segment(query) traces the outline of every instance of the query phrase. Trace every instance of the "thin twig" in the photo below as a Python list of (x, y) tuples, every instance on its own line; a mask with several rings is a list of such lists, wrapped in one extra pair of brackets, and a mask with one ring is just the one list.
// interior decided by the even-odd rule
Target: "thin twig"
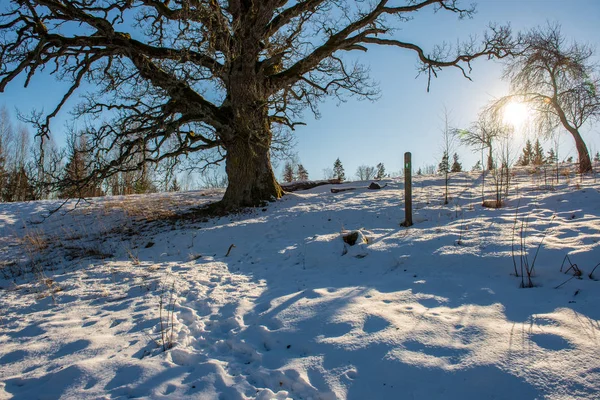
[(515, 232), (518, 220), (518, 213), (520, 202), (520, 198), (519, 198), (515, 212), (515, 215), (513, 227), (511, 245), (511, 250), (514, 268), (515, 276), (519, 278), (515, 257), (514, 241), (515, 237)]
[(170, 349), (173, 345), (174, 324), (174, 304), (175, 300), (174, 299), (175, 285), (175, 281), (173, 281), (171, 289), (171, 295), (170, 299), (171, 311), (170, 332), (170, 336), (168, 346)]
[(531, 265), (531, 272), (532, 274), (535, 267), (535, 262), (537, 258), (540, 249), (547, 235), (554, 220), (556, 215), (553, 215), (553, 216), (547, 228), (545, 229), (544, 234), (537, 248), (533, 261)]
[(559, 288), (568, 282), (576, 277), (575, 275), (571, 277), (564, 282), (554, 288), (554, 289), (558, 289)]
[(600, 266), (600, 263), (598, 263), (592, 270), (589, 275), (588, 275), (590, 279), (594, 279), (593, 276), (593, 274), (597, 267)]

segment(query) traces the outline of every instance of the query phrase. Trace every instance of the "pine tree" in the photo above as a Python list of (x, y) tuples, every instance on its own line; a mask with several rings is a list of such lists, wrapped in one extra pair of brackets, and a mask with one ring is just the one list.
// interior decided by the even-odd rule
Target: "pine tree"
[(533, 158), (533, 147), (530, 141), (531, 140), (527, 140), (525, 147), (523, 148), (523, 152), (519, 158), (517, 162), (517, 165), (522, 166), (526, 166), (532, 164)]
[(158, 190), (152, 181), (146, 174), (142, 174), (136, 181), (133, 186), (133, 190), (135, 194), (156, 193)]
[(462, 165), (459, 161), (459, 158), (457, 153), (454, 153), (453, 156), (453, 164), (452, 164), (450, 172), (462, 172)]
[(334, 179), (338, 179), (342, 183), (345, 179), (345, 172), (342, 163), (339, 158), (337, 158), (333, 165)]
[(449, 159), (448, 152), (444, 151), (442, 159), (438, 165), (438, 173), (443, 174), (447, 174), (449, 171)]
[(594, 157), (594, 162), (600, 162), (600, 151), (597, 151)]
[(82, 185), (81, 181), (88, 177), (90, 168), (90, 160), (89, 158), (90, 152), (86, 138), (84, 134), (77, 137), (71, 138), (69, 159), (65, 167), (65, 173), (58, 196), (61, 198), (79, 198), (100, 196), (104, 195), (98, 184), (92, 182)]
[(283, 181), (286, 182), (293, 182), (295, 179), (294, 169), (292, 163), (288, 161), (289, 162), (286, 162), (284, 166), (283, 177)]
[(420, 176), (422, 175), (422, 170), (419, 166), (419, 169), (417, 171), (417, 175)]
[(137, 194), (154, 193), (158, 192), (158, 189), (153, 181), (152, 177), (154, 172), (150, 165), (146, 162), (144, 162), (141, 170), (134, 178), (133, 189), (133, 193)]
[(177, 180), (177, 177), (175, 176), (169, 188), (169, 191), (172, 192), (178, 192), (182, 189), (181, 188)]
[(9, 172), (7, 176), (6, 189), (5, 196), (6, 196), (5, 200), (9, 202), (18, 201), (30, 201), (35, 200), (35, 194), (33, 186), (31, 184), (31, 180), (24, 166), (22, 166)]
[(537, 138), (534, 148), (532, 160), (532, 164), (538, 166), (543, 164), (544, 162), (544, 151), (538, 139)]
[(475, 172), (480, 171), (482, 171), (482, 167), (481, 162), (479, 159), (471, 169), (471, 171)]
[(308, 171), (304, 168), (302, 164), (298, 164), (297, 169), (297, 174), (298, 180), (303, 181), (308, 181), (309, 179)]
[(377, 172), (375, 178), (375, 179), (379, 180), (384, 178), (386, 175), (385, 168), (383, 163), (378, 163), (376, 167), (377, 168)]
[(557, 163), (557, 157), (555, 152), (553, 148), (550, 148), (546, 157), (545, 162), (547, 164)]

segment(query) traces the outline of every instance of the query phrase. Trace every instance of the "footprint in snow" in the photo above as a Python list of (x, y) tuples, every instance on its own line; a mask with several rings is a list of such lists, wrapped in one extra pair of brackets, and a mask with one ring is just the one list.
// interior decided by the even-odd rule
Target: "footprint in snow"
[(21, 361), (26, 357), (27, 353), (26, 351), (22, 350), (16, 350), (6, 354), (0, 358), (0, 364), (7, 365), (13, 363), (15, 363)]
[(165, 395), (169, 395), (175, 392), (177, 388), (176, 386), (172, 384), (168, 384), (165, 389), (164, 394)]
[(349, 370), (351, 371), (347, 371), (345, 375), (350, 379), (353, 380), (358, 378), (358, 372), (355, 370)]
[(462, 358), (469, 352), (465, 349), (459, 349), (447, 347), (431, 345), (427, 345), (417, 341), (412, 340), (404, 343), (404, 347), (409, 351), (420, 353), (430, 356), (438, 358), (443, 358), (448, 360), (453, 364), (459, 363)]
[(456, 325), (456, 333), (460, 342), (466, 345), (470, 344), (474, 342), (479, 338), (483, 337), (483, 332), (478, 328), (474, 326), (470, 326)]
[(423, 299), (418, 299), (418, 302), (422, 305), (427, 308), (433, 308), (438, 307), (441, 303), (440, 301), (434, 298), (427, 298)]
[(366, 333), (375, 333), (383, 330), (389, 327), (390, 325), (389, 321), (385, 319), (378, 316), (370, 315), (366, 320), (363, 327), (363, 331)]
[(343, 336), (347, 334), (352, 330), (352, 326), (348, 323), (332, 323), (325, 326), (322, 331), (325, 337), (330, 338), (339, 337)]
[(530, 340), (540, 347), (544, 349), (553, 351), (568, 350), (573, 349), (572, 344), (568, 342), (565, 338), (554, 334), (546, 333), (540, 334), (535, 334), (530, 337)]

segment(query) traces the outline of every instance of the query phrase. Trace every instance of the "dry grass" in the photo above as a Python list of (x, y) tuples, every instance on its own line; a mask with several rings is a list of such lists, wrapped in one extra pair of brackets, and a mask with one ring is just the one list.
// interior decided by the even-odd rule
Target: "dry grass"
[(148, 221), (153, 221), (167, 219), (171, 218), (176, 215), (170, 200), (166, 199), (156, 200), (154, 199), (150, 200), (138, 198), (132, 198), (117, 202), (108, 202), (103, 205), (103, 210), (106, 214), (110, 214), (115, 211), (121, 211), (125, 216)]
[(129, 248), (125, 248), (124, 246), (124, 249), (126, 252), (132, 264), (132, 265), (136, 266), (140, 265), (140, 261), (137, 252), (134, 254), (133, 250)]
[(504, 204), (502, 201), (494, 200), (484, 200), (482, 204), (483, 207), (487, 208), (491, 208), (496, 209), (501, 208), (505, 205)]
[(3, 278), (8, 280), (22, 273), (22, 268), (19, 263), (13, 260), (9, 260), (11, 261), (0, 261), (0, 271), (2, 274)]
[(63, 288), (56, 283), (52, 278), (41, 277), (39, 281), (39, 286), (41, 286), (40, 290), (37, 293), (35, 298), (39, 300), (50, 296), (56, 301), (55, 295), (59, 292), (63, 291)]
[(122, 212), (125, 216), (149, 222), (173, 219), (183, 210), (188, 209), (197, 205), (197, 200), (193, 198), (174, 198), (171, 196), (159, 196), (145, 197), (141, 195), (132, 195), (123, 198), (115, 199), (106, 202), (102, 204), (103, 212), (108, 215), (116, 211)]
[(113, 254), (102, 251), (101, 249), (95, 246), (91, 246), (79, 245), (69, 246), (65, 245), (64, 248), (66, 253), (66, 257), (71, 260), (85, 258), (90, 258), (102, 259), (112, 258)]
[(20, 240), (21, 244), (25, 247), (25, 251), (29, 254), (41, 253), (49, 247), (50, 240), (42, 231), (38, 230), (29, 230)]

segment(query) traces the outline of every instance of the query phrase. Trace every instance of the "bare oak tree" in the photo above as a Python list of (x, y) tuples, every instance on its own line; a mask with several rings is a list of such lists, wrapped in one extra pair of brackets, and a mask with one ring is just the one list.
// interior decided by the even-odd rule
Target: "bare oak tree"
[(253, 205), (280, 197), (283, 193), (273, 174), (270, 157), (274, 124), (294, 129), (306, 108), (316, 113), (319, 102), (327, 96), (354, 95), (372, 99), (378, 94), (364, 67), (345, 55), (350, 51), (365, 51), (372, 46), (385, 46), (414, 52), (420, 61), (419, 71), (431, 79), (444, 67), (456, 67), (468, 78), (471, 61), (478, 57), (505, 57), (512, 49), (510, 29), (506, 27), (492, 27), (479, 43), (472, 41), (454, 48), (439, 46), (428, 52), (415, 43), (404, 41), (396, 28), (425, 8), (466, 17), (472, 16), (473, 8), (462, 8), (457, 0), (298, 0), (12, 0), (4, 4), (0, 24), (0, 91), (19, 76), (24, 76), (26, 86), (35, 74), (44, 69), (68, 83), (63, 98), (47, 116), (38, 135), (48, 135), (51, 120), (61, 109), (69, 98), (86, 83), (98, 89), (86, 95), (75, 111), (91, 120), (111, 119), (93, 129), (96, 167), (86, 180), (103, 179), (120, 171), (122, 165), (142, 167), (147, 162), (156, 163), (169, 158), (190, 156), (198, 151), (205, 155), (198, 162), (213, 164), (225, 161), (229, 184), (220, 205), (226, 209)]
[[(459, 139), (461, 143), (470, 147), (475, 151), (482, 151), (482, 157), (481, 163), (485, 170), (491, 171), (495, 164), (493, 155), (494, 153), (494, 145), (497, 139), (505, 134), (505, 130), (509, 128), (498, 119), (492, 109), (486, 108), (479, 113), (477, 121), (473, 123), (469, 129), (455, 129), (453, 132)], [(484, 161), (483, 153), (487, 149), (487, 160)]]
[(377, 172), (376, 168), (372, 166), (362, 165), (361, 165), (357, 167), (356, 176), (358, 180), (362, 181), (366, 180), (370, 180), (374, 178)]
[(592, 165), (587, 147), (580, 133), (581, 127), (590, 120), (600, 118), (600, 77), (597, 67), (593, 62), (593, 49), (589, 46), (567, 41), (558, 25), (550, 25), (546, 27), (534, 29), (524, 36), (525, 50), (517, 57), (510, 59), (503, 76), (510, 81), (511, 94), (497, 101), (497, 107), (501, 107), (509, 102), (516, 100), (530, 104), (536, 113), (536, 126), (540, 133), (549, 135), (556, 127), (560, 126), (567, 130), (574, 139), (579, 159), (579, 173), (592, 172)]
[[(453, 134), (458, 137), (461, 143), (471, 147), (473, 151), (481, 151), (481, 157), (480, 164), (482, 167), (482, 187), (481, 191), (483, 203), (485, 199), (485, 193), (486, 171), (491, 172), (496, 169), (496, 162), (494, 157), (495, 147), (497, 142), (505, 138), (509, 137), (511, 132), (510, 127), (503, 122), (503, 116), (495, 106), (495, 104), (491, 104), (480, 111), (477, 121), (473, 123), (469, 129), (454, 129)], [(487, 150), (487, 157), (483, 156)]]

